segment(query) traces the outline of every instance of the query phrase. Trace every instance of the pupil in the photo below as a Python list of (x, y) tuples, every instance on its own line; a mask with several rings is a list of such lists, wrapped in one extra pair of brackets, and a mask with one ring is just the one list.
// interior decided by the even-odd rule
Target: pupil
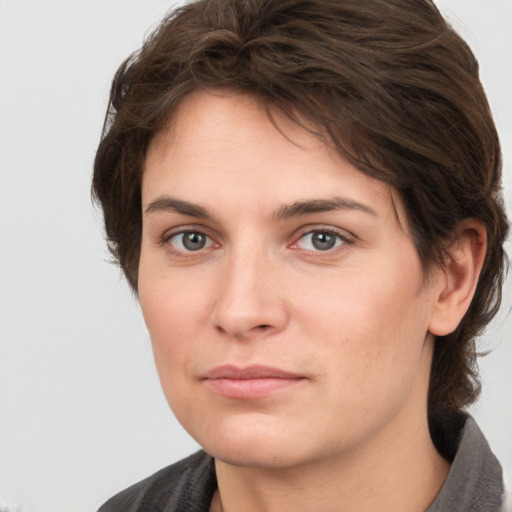
[(186, 249), (192, 251), (196, 251), (202, 249), (205, 245), (206, 239), (204, 235), (199, 233), (189, 232), (191, 233), (185, 233), (183, 239), (183, 244)]
[(334, 247), (336, 242), (336, 238), (333, 234), (325, 232), (321, 232), (317, 233), (313, 233), (312, 242), (315, 248), (319, 250), (328, 250)]

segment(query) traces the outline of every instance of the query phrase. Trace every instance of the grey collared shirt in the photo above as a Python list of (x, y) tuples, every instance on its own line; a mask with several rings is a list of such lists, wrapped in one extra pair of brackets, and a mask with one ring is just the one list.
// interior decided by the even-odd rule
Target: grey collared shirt
[(472, 417), (467, 417), (459, 441), (457, 450), (448, 475), (438, 495), (426, 512), (501, 512), (504, 508), (504, 492), (501, 466), (491, 450), (483, 434)]

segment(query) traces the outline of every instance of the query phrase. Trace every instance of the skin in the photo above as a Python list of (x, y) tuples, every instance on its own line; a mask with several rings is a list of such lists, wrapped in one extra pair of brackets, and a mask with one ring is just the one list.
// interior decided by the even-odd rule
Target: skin
[[(154, 139), (148, 151), (142, 183), (143, 229), (139, 275), (139, 296), (164, 393), (177, 418), (196, 441), (215, 457), (219, 487), (210, 510), (239, 511), (301, 511), (425, 510), (438, 492), (450, 467), (434, 449), (427, 427), (426, 402), (434, 335), (454, 329), (466, 309), (475, 285), (468, 282), (479, 270), (468, 270), (473, 261), (473, 236), (461, 236), (460, 255), (447, 270), (436, 270), (426, 279), (408, 230), (405, 212), (396, 193), (386, 184), (361, 173), (322, 142), (277, 112), (272, 113), (281, 131), (277, 131), (257, 98), (227, 91), (192, 93), (175, 110), (168, 128)], [(211, 386), (210, 370), (226, 364), (242, 369), (255, 364), (276, 367), (295, 376), (290, 383), (255, 398), (226, 397)], [(191, 250), (184, 243), (184, 230), (201, 242)], [(335, 243), (332, 248), (315, 245), (315, 237)], [(473, 224), (464, 233), (475, 232)]]

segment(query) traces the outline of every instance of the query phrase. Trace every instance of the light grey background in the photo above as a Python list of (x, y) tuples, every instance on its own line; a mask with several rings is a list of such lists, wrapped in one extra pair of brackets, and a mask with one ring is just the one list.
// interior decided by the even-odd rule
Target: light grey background
[[(119, 62), (140, 45), (147, 30), (156, 23), (173, 3), (166, 0), (0, 0), (0, 335), (0, 498), (29, 512), (90, 512), (116, 491), (195, 450), (196, 444), (186, 435), (170, 413), (161, 392), (153, 364), (150, 343), (137, 306), (116, 268), (109, 264), (100, 232), (100, 216), (90, 205), (89, 186), (93, 156), (98, 141), (111, 78)], [(439, 4), (467, 40), (481, 61), (481, 70), (502, 139), (504, 152), (508, 208), (511, 212), (512, 169), (512, 0), (444, 0)], [(483, 347), (494, 351), (481, 362), (485, 390), (480, 403), (473, 411), (505, 468), (508, 485), (512, 484), (512, 323), (510, 312), (512, 289), (509, 278), (503, 311), (483, 340)]]

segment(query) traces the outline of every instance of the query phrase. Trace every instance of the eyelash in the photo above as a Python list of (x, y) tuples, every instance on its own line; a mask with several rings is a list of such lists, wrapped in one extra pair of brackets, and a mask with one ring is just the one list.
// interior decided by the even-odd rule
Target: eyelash
[(326, 234), (334, 236), (336, 239), (334, 247), (323, 250), (317, 249), (302, 249), (310, 254), (319, 255), (336, 253), (340, 250), (347, 249), (344, 246), (352, 244), (353, 240), (345, 234), (333, 228), (323, 227), (317, 227), (319, 228), (309, 229), (308, 231), (301, 233), (299, 237), (289, 247), (296, 250), (302, 250), (298, 245), (299, 242), (309, 236), (316, 234)]
[[(331, 254), (345, 248), (344, 246), (352, 244), (353, 240), (345, 234), (340, 233), (337, 229), (323, 227), (319, 227), (303, 232), (297, 239), (287, 246), (294, 250), (302, 250), (310, 254)], [(204, 250), (213, 249), (221, 246), (217, 243), (204, 230), (191, 228), (165, 234), (162, 238), (161, 245), (166, 245), (173, 254), (180, 257), (189, 257), (195, 255), (204, 254)], [(299, 242), (307, 237), (316, 234), (326, 234), (334, 236), (336, 239), (334, 247), (325, 250), (317, 249), (302, 249), (298, 246)], [(172, 238), (182, 237), (188, 234), (193, 234), (205, 237), (207, 246), (195, 250), (188, 250), (185, 248), (175, 248), (171, 242)], [(183, 246), (183, 237), (180, 244)]]
[[(169, 233), (164, 235), (162, 239), (162, 245), (166, 245), (169, 249), (172, 254), (181, 257), (188, 257), (192, 256), (196, 254), (202, 254), (205, 249), (209, 249), (216, 245), (220, 247), (220, 244), (216, 244), (212, 237), (205, 233), (203, 230), (190, 228), (175, 232)], [(182, 247), (184, 241), (183, 237), (188, 234), (193, 234), (202, 236), (206, 238), (207, 247), (202, 247), (197, 250), (190, 250), (177, 248), (172, 245), (171, 240), (174, 238), (182, 237), (181, 242)]]

